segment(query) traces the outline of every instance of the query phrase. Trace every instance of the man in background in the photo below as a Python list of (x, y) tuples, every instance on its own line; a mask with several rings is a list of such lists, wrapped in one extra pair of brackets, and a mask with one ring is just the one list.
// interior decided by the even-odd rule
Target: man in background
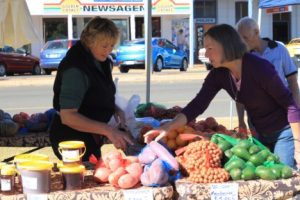
[[(259, 29), (258, 25), (254, 19), (248, 17), (244, 17), (238, 21), (236, 26), (239, 33), (242, 38), (246, 43), (250, 52), (263, 58), (267, 60), (274, 65), (275, 68), (284, 84), (289, 88), (297, 105), (300, 107), (300, 99), (299, 88), (297, 80), (297, 68), (294, 63), (290, 56), (288, 51), (285, 46), (281, 43), (277, 41), (271, 40), (268, 38), (261, 38)], [(244, 120), (244, 112), (245, 110), (243, 104), (236, 103), (239, 122), (239, 128), (247, 129), (246, 124)], [(251, 125), (251, 121), (248, 120), (249, 129), (254, 130)]]

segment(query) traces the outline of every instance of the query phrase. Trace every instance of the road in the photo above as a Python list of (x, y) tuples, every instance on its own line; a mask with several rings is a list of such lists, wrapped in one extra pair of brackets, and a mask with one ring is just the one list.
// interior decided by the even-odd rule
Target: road
[[(0, 79), (0, 108), (13, 115), (14, 114), (23, 111), (30, 114), (44, 111), (52, 107), (52, 101), (53, 93), (52, 88), (55, 76), (55, 74), (49, 76), (45, 75), (39, 76), (33, 76), (29, 75), (2, 77)], [(185, 72), (180, 72), (177, 70), (166, 70), (159, 73), (152, 74), (151, 79), (151, 94), (150, 98), (152, 102), (156, 102), (164, 105), (167, 107), (171, 107), (176, 105), (181, 106), (185, 105), (196, 95), (200, 88), (207, 73), (203, 68), (197, 67)], [(119, 79), (118, 84), (118, 91), (120, 95), (128, 99), (134, 94), (141, 96), (141, 102), (145, 102), (146, 96), (146, 75), (144, 70), (133, 70), (126, 74), (120, 74), (116, 68), (113, 72), (113, 77)], [(231, 109), (230, 108), (231, 102), (229, 96), (222, 90), (211, 103), (208, 109), (199, 117), (202, 118), (212, 116), (219, 118), (229, 118)], [(233, 109), (233, 115), (236, 116), (235, 109)]]

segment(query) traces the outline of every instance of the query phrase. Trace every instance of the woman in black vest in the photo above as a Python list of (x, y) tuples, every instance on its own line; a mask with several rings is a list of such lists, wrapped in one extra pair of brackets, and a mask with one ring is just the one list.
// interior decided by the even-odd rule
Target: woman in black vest
[(50, 139), (53, 150), (57, 157), (61, 159), (61, 156), (58, 151), (58, 145), (61, 141), (76, 140), (84, 141), (86, 148), (86, 152), (82, 161), (88, 160), (89, 156), (93, 154), (98, 157), (100, 156), (100, 148), (103, 142), (105, 136), (113, 143), (116, 148), (125, 149), (128, 144), (132, 144), (132, 140), (128, 134), (110, 126), (107, 124), (110, 119), (118, 110), (115, 104), (115, 93), (116, 91), (111, 72), (112, 62), (108, 57), (119, 38), (119, 32), (117, 27), (111, 20), (99, 17), (92, 18), (82, 32), (80, 39), (67, 53), (65, 57), (61, 62), (58, 69), (54, 84), (54, 92), (53, 105), (57, 112), (50, 129)]

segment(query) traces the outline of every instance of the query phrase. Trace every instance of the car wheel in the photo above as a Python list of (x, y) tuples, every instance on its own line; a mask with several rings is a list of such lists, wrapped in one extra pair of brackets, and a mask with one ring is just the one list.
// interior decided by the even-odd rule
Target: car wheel
[(5, 76), (6, 74), (6, 69), (4, 65), (2, 64), (0, 64), (0, 76)]
[(51, 75), (51, 73), (52, 71), (48, 69), (44, 69), (46, 75)]
[(121, 73), (128, 73), (129, 69), (127, 66), (120, 66), (119, 69)]
[(41, 75), (41, 69), (39, 65), (34, 65), (32, 72), (33, 75)]
[(163, 66), (163, 61), (161, 57), (158, 57), (155, 63), (154, 67), (154, 71), (159, 72), (162, 70)]
[(187, 71), (188, 66), (188, 62), (187, 59), (184, 58), (182, 61), (182, 62), (181, 66), (180, 71)]

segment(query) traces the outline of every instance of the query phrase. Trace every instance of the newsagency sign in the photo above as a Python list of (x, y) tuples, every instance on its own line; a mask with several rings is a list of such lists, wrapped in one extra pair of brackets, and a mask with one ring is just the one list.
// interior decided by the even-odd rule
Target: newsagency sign
[[(58, 15), (62, 14), (93, 15), (97, 14), (116, 15), (141, 14), (143, 14), (145, 9), (144, 4), (146, 0), (50, 0), (44, 2), (43, 8), (44, 14), (54, 14)], [(152, 14), (185, 14), (190, 13), (190, 2), (186, 0), (152, 0)]]

